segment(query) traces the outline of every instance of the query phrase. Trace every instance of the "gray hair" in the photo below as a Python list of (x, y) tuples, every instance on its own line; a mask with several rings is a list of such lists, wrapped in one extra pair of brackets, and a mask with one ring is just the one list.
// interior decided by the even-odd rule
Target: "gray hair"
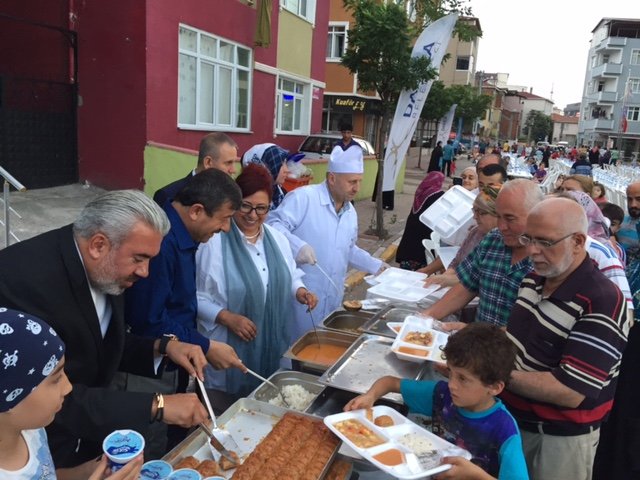
[(529, 179), (514, 179), (506, 182), (502, 187), (501, 192), (505, 192), (518, 191), (521, 197), (521, 202), (528, 212), (544, 198), (544, 196), (538, 184)]
[(163, 210), (151, 199), (140, 190), (119, 190), (105, 193), (94, 199), (86, 205), (73, 225), (73, 232), (76, 237), (87, 239), (98, 233), (104, 234), (115, 247), (119, 246), (127, 237), (136, 223), (143, 222), (163, 236), (170, 230), (170, 224), (168, 218)]

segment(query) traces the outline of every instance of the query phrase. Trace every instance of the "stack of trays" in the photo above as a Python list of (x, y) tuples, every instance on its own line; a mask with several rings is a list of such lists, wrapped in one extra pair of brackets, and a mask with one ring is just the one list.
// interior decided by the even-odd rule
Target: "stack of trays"
[(368, 289), (368, 296), (380, 297), (400, 302), (415, 303), (423, 299), (441, 287), (434, 285), (426, 287), (423, 286), (426, 274), (391, 267), (386, 270), (376, 278), (378, 284)]
[(461, 449), (418, 426), (391, 408), (383, 406), (377, 406), (370, 409), (341, 413), (325, 417), (324, 422), (335, 434), (360, 455), (377, 467), (395, 477), (403, 479), (415, 479), (437, 474), (450, 468), (450, 465), (440, 463), (444, 456), (462, 456), (470, 460), (471, 456), (466, 450)]
[(473, 216), (472, 207), (475, 200), (475, 195), (464, 188), (456, 185), (450, 189), (420, 215), (420, 221), (444, 238), (450, 237), (461, 227), (471, 220)]

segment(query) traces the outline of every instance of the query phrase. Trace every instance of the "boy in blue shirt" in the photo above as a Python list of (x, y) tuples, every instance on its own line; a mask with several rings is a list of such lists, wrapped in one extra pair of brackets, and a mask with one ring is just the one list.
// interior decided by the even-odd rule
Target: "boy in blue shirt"
[(451, 336), (443, 350), (449, 374), (449, 381), (419, 381), (387, 376), (376, 381), (366, 393), (351, 400), (345, 407), (345, 411), (371, 407), (377, 399), (391, 392), (400, 392), (411, 411), (433, 417), (433, 433), (456, 445), (469, 451), (472, 456), (471, 462), (459, 457), (445, 458), (442, 462), (453, 464), (452, 468), (438, 476), (438, 478), (505, 479), (529, 479), (528, 475), (519, 430), (514, 419), (496, 396), (503, 390), (514, 367), (515, 347), (501, 328), (487, 323), (474, 322)]

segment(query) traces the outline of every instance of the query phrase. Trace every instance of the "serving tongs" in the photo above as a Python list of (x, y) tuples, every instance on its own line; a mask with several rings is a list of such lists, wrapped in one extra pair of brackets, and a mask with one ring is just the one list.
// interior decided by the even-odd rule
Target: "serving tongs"
[(292, 408), (288, 402), (287, 401), (283, 393), (279, 387), (275, 384), (269, 380), (263, 377), (249, 368), (247, 368), (247, 373), (248, 373), (267, 384), (276, 390), (277, 393), (281, 398), (284, 404), (287, 408)]
[(203, 423), (199, 423), (199, 428), (205, 432), (210, 439), (209, 446), (217, 451), (225, 458), (234, 465), (239, 465), (239, 462), (224, 445), (226, 444), (239, 456), (239, 447), (231, 435), (227, 430), (219, 428), (217, 421), (204, 386), (201, 380), (195, 377), (201, 391), (205, 405), (211, 418), (213, 429), (211, 429)]

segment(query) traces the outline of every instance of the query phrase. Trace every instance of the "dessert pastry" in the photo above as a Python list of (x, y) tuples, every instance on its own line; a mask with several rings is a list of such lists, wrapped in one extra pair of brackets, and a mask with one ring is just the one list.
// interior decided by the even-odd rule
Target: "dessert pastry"
[(174, 470), (177, 470), (183, 468), (187, 468), (196, 469), (200, 462), (199, 460), (192, 456), (189, 456), (182, 459), (176, 464), (173, 466)]
[(204, 478), (212, 476), (220, 475), (222, 473), (216, 461), (212, 460), (204, 460), (197, 465), (196, 469)]

